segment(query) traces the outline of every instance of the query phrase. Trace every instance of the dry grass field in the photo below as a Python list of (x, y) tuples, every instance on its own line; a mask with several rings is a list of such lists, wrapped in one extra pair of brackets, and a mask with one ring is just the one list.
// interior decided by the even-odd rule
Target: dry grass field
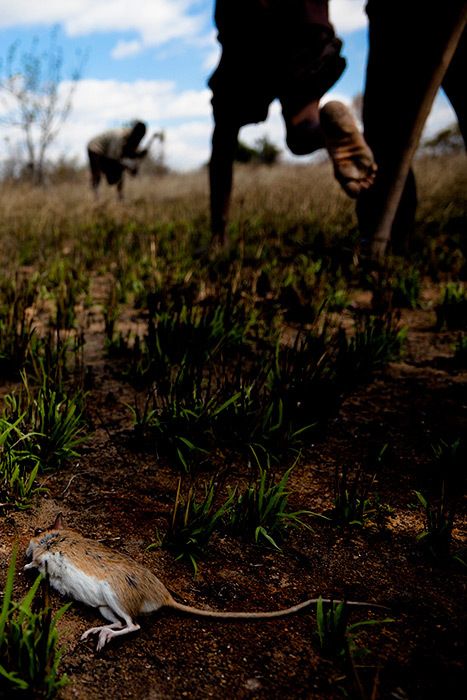
[[(467, 172), (464, 155), (417, 160), (419, 203), (416, 233), (405, 258), (389, 258), (382, 280), (386, 308), (372, 309), (373, 280), (360, 267), (354, 204), (339, 192), (328, 164), (310, 166), (240, 167), (237, 172), (228, 251), (210, 251), (207, 171), (128, 180), (125, 203), (116, 202), (114, 191), (104, 186), (96, 203), (83, 176), (42, 189), (12, 182), (0, 185), (0, 592), (0, 697), (119, 698), (177, 699), (182, 698), (351, 698), (403, 700), (463, 697), (464, 613), (467, 520), (464, 501), (467, 422)], [(35, 528), (49, 525), (60, 511), (67, 525), (147, 565), (181, 602), (215, 610), (275, 610), (312, 597), (365, 601), (387, 606), (387, 611), (324, 608), (283, 619), (237, 623), (182, 617), (168, 611), (140, 619), (140, 632), (114, 640), (97, 655), (94, 640), (78, 641), (84, 629), (99, 623), (96, 611), (74, 602), (53, 628), (49, 618), (67, 601), (40, 591), (17, 609), (35, 579), (23, 572), (26, 548)], [(18, 557), (13, 584), (6, 573), (15, 547)]]

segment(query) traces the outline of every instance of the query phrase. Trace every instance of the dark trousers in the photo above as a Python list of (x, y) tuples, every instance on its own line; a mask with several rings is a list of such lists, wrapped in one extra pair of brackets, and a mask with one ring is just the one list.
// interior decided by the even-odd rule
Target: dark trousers
[[(399, 162), (402, 150), (407, 142), (422, 99), (434, 70), (439, 61), (463, 0), (447, 0), (443, 3), (426, 0), (369, 0), (367, 7), (369, 22), (369, 53), (364, 100), (363, 117), (365, 137), (374, 154), (379, 169), (375, 186), (360, 196), (357, 206), (360, 230), (363, 237), (370, 237), (379, 218), (389, 185)], [(467, 108), (466, 101), (467, 37), (465, 32), (443, 83), (443, 87), (456, 113), (464, 140), (467, 144)], [(392, 233), (393, 252), (401, 252), (413, 232), (417, 201), (414, 174), (410, 171)]]
[(277, 97), (280, 99), (285, 117), (293, 116), (310, 103), (319, 99), (337, 80), (345, 68), (345, 60), (340, 56), (341, 42), (335, 35), (328, 19), (328, 0), (217, 0), (215, 14), (219, 40), (223, 48), (220, 63), (208, 82), (213, 94), (214, 117), (216, 121), (229, 119), (237, 127), (266, 120), (270, 103)]
[(96, 189), (99, 185), (102, 175), (104, 175), (109, 185), (119, 184), (122, 180), (124, 169), (120, 162), (118, 161), (96, 153), (89, 149), (88, 150), (89, 163), (91, 174), (91, 180), (93, 188)]

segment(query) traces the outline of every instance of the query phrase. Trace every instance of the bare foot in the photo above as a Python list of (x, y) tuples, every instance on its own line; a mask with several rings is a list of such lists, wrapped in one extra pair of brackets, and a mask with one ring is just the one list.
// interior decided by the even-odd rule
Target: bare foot
[(362, 190), (368, 189), (374, 182), (377, 168), (371, 151), (360, 132), (349, 108), (341, 102), (331, 100), (320, 109), (320, 121), (325, 140), (326, 147), (333, 162), (335, 176), (346, 193), (351, 197), (356, 198)]

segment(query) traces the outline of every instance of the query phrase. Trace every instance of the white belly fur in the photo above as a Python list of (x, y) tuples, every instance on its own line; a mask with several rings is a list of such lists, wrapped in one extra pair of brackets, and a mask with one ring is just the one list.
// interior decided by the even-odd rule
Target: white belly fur
[(104, 580), (85, 573), (72, 564), (63, 554), (57, 553), (53, 554), (49, 553), (42, 558), (40, 569), (45, 574), (45, 563), (47, 563), (47, 573), (49, 577), (51, 586), (61, 594), (70, 597), (91, 607), (108, 606), (114, 609), (115, 596), (108, 582)]

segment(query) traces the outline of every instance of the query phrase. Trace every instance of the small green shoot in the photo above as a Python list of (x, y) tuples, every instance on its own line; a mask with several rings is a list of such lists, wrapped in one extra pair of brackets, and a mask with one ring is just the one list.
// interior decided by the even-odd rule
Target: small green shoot
[[(394, 622), (392, 618), (362, 620), (354, 623), (349, 624), (349, 606), (344, 602), (327, 604), (320, 598), (317, 603), (316, 612), (316, 621), (317, 631), (321, 652), (324, 656), (339, 659), (344, 659), (349, 656), (353, 656), (357, 652), (356, 637), (363, 627), (371, 627)], [(359, 651), (364, 653), (368, 651), (364, 649)]]
[(364, 527), (366, 520), (375, 512), (369, 494), (376, 475), (370, 476), (365, 475), (362, 469), (357, 469), (352, 478), (349, 478), (349, 468), (345, 465), (342, 467), (336, 466), (334, 482), (334, 503), (329, 515), (333, 523), (339, 526), (351, 526)]

